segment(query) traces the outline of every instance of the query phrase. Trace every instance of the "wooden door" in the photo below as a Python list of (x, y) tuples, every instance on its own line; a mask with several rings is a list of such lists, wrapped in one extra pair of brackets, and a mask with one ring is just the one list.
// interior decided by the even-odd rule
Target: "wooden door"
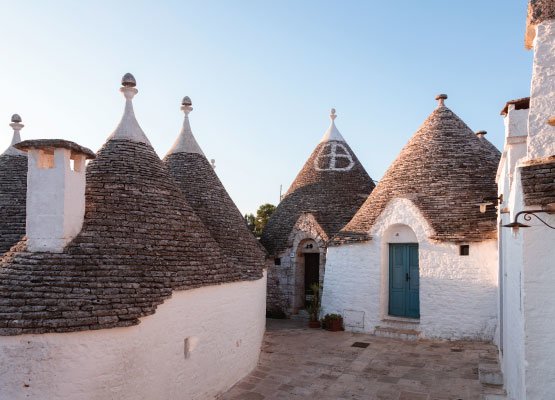
[(312, 298), (313, 292), (310, 286), (315, 283), (319, 283), (319, 253), (304, 253), (304, 263), (305, 275), (304, 279), (305, 301), (305, 306), (309, 303)]
[(419, 276), (418, 253), (418, 244), (389, 244), (389, 314), (395, 316), (414, 318), (420, 318), (419, 305)]

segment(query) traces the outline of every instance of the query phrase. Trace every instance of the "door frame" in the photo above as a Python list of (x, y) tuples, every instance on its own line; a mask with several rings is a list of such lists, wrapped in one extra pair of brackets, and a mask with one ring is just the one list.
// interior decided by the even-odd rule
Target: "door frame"
[[(419, 254), (419, 247), (418, 243), (412, 242), (408, 242), (404, 243), (388, 243), (387, 253), (388, 257), (387, 266), (388, 281), (387, 288), (387, 299), (388, 303), (387, 308), (387, 315), (398, 318), (405, 318), (418, 320), (420, 317), (420, 277)], [(403, 264), (403, 272), (408, 277), (403, 288), (404, 303), (404, 311), (403, 315), (399, 315), (393, 314), (391, 310), (392, 282), (392, 263), (393, 259), (392, 254), (392, 249), (396, 246), (400, 246), (404, 247), (404, 256), (407, 262)], [(416, 248), (416, 270), (418, 274), (416, 278), (417, 282), (416, 303), (417, 301), (416, 313), (411, 315), (409, 310), (409, 306), (411, 299), (411, 291), (410, 286), (407, 290), (406, 282), (414, 282), (415, 278), (411, 271), (410, 248)], [(414, 297), (414, 290), (412, 294)]]

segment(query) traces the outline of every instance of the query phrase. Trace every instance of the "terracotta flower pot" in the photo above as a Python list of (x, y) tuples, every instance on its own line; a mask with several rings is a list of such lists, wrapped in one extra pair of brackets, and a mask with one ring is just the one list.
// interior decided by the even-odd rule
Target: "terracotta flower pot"
[(320, 321), (316, 320), (317, 321), (311, 321), (313, 320), (309, 321), (309, 328), (311, 328), (316, 329), (321, 327)]
[(329, 320), (327, 323), (327, 330), (335, 332), (337, 331), (341, 331), (342, 329), (342, 319), (338, 319), (336, 320)]

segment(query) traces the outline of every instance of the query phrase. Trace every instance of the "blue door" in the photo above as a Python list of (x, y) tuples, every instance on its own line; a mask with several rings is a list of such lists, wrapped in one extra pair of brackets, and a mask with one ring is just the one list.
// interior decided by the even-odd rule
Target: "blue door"
[(419, 305), (419, 277), (418, 254), (418, 244), (389, 244), (389, 315), (413, 318), (420, 318)]

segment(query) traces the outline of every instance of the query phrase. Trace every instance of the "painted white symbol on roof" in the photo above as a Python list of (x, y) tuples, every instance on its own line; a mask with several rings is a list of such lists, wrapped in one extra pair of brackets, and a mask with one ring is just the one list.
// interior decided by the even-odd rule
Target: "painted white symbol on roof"
[(355, 164), (351, 155), (347, 149), (342, 143), (332, 142), (323, 145), (315, 160), (315, 169), (319, 171), (343, 171), (345, 172), (351, 170)]

